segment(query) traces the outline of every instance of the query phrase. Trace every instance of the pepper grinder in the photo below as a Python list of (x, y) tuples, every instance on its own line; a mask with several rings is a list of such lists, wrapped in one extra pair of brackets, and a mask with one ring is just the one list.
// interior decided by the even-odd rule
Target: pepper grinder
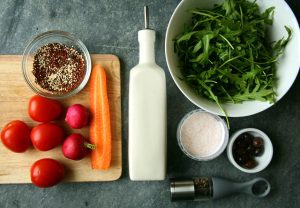
[(186, 200), (191, 200), (206, 201), (212, 199), (217, 199), (225, 197), (233, 194), (240, 193), (244, 193), (252, 196), (261, 198), (267, 196), (270, 191), (270, 184), (266, 179), (259, 177), (247, 182), (235, 182), (227, 179), (216, 177), (198, 177), (200, 178), (188, 179), (171, 179), (170, 181), (171, 201)]

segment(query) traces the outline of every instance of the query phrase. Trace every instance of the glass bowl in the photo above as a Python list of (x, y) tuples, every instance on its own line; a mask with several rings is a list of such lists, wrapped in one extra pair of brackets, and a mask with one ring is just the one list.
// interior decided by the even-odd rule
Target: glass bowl
[[(49, 31), (44, 33), (40, 34), (31, 40), (24, 50), (22, 62), (22, 70), (25, 81), (34, 92), (44, 97), (55, 99), (61, 99), (69, 97), (76, 94), (84, 88), (88, 81), (90, 76), (91, 70), (91, 60), (90, 55), (86, 47), (83, 42), (66, 32), (62, 31)], [(85, 66), (85, 71), (84, 76), (81, 82), (77, 87), (70, 91), (64, 92), (52, 92), (43, 88), (35, 82), (35, 77), (32, 72), (33, 70), (34, 56), (41, 47), (50, 43), (59, 43), (75, 49), (81, 54), (84, 60)]]
[(181, 120), (178, 125), (177, 132), (177, 141), (180, 148), (188, 157), (197, 161), (208, 161), (214, 159), (220, 155), (225, 149), (227, 145), (229, 135), (228, 128), (225, 122), (222, 118), (218, 116), (205, 111), (201, 109), (196, 109), (186, 114)]

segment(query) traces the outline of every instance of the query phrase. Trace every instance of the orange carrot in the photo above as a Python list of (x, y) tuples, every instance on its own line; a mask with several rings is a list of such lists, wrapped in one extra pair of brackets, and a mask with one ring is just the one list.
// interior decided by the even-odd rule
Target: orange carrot
[(92, 143), (96, 145), (96, 149), (92, 151), (91, 156), (91, 161), (92, 169), (100, 169), (104, 170), (110, 168), (111, 158), (111, 132), (110, 115), (108, 98), (107, 91), (106, 75), (105, 70), (98, 65), (94, 65), (93, 68), (90, 79), (90, 108), (91, 114), (90, 135), (90, 139)]

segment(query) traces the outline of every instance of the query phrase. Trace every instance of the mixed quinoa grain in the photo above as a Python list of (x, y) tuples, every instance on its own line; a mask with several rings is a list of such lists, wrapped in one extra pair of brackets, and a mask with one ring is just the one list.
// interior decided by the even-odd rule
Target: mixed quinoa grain
[(56, 93), (60, 94), (72, 91), (73, 90), (80, 85), (85, 75), (85, 62), (83, 57), (75, 48), (71, 47), (58, 43), (50, 43), (41, 47), (37, 52), (34, 57), (33, 70), (32, 72), (35, 77), (35, 82), (42, 88), (52, 93)]

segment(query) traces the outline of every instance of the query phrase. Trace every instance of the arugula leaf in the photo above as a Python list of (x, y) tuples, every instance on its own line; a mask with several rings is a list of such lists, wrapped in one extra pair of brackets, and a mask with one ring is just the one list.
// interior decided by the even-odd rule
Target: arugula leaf
[(192, 31), (194, 32), (190, 32), (186, 34), (185, 34), (178, 39), (177, 42), (178, 43), (180, 43), (182, 41), (189, 41), (187, 40), (191, 39), (192, 35), (196, 34), (198, 31)]
[(212, 32), (206, 32), (208, 33), (203, 36), (201, 41), (203, 46), (203, 51), (199, 56), (198, 54), (197, 58), (189, 60), (192, 62), (199, 62), (206, 63), (208, 60), (210, 53), (209, 46), (210, 48), (210, 42), (216, 35), (216, 33)]
[(271, 7), (260, 13), (259, 8), (255, 1), (251, 2), (247, 0), (224, 0), (224, 4), (216, 5), (212, 10), (194, 9), (190, 11), (193, 15), (191, 24), (186, 27), (184, 32), (177, 37), (174, 42), (174, 49), (180, 59), (181, 69), (183, 75), (182, 79), (186, 81), (199, 95), (207, 98), (215, 102), (224, 114), (229, 125), (227, 115), (222, 107), (222, 103), (240, 103), (251, 100), (255, 100), (273, 103), (276, 99), (276, 74), (275, 65), (278, 59), (291, 38), (292, 32), (290, 28), (286, 26), (287, 36), (275, 42), (270, 42), (267, 30), (268, 26), (272, 25), (275, 8)]

